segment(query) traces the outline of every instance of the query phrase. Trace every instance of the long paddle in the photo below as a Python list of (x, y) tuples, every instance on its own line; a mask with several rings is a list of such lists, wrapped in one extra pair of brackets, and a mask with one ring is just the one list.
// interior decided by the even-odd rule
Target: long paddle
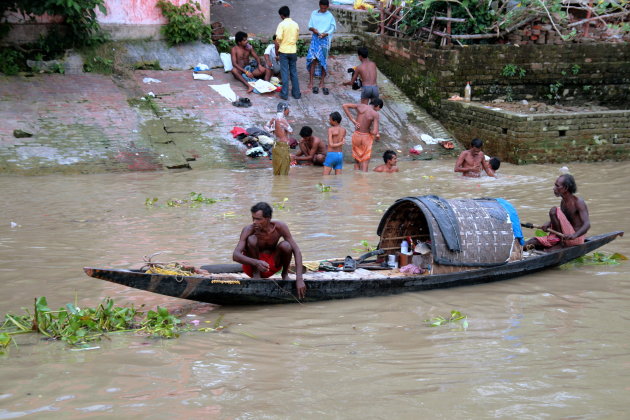
[[(531, 223), (521, 223), (521, 226), (526, 228), (533, 229), (542, 229), (542, 226), (538, 225), (535, 225)], [(554, 230), (550, 228), (547, 228), (547, 231), (556, 235), (561, 238), (565, 238), (566, 235), (560, 232)]]

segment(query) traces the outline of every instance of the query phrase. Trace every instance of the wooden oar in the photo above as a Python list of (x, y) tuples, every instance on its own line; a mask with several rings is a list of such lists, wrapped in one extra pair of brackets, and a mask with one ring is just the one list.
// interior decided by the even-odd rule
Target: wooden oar
[[(521, 226), (526, 228), (533, 229), (541, 229), (542, 231), (542, 226), (538, 225), (535, 225), (531, 223), (521, 223)], [(566, 235), (560, 232), (554, 230), (550, 228), (547, 228), (547, 231), (556, 235), (561, 238), (565, 238)]]

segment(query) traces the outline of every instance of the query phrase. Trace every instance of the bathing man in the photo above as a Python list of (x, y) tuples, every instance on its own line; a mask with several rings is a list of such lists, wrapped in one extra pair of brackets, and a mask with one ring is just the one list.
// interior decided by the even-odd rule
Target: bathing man
[(334, 168), (335, 175), (341, 175), (343, 164), (343, 146), (345, 142), (346, 130), (340, 126), (342, 119), (341, 115), (335, 111), (329, 115), (328, 142), (328, 151), (324, 165), (323, 175), (329, 175)]
[[(372, 100), (370, 105), (360, 104), (343, 104), (342, 106), (345, 113), (354, 125), (356, 130), (352, 136), (352, 155), (355, 160), (354, 169), (368, 172), (368, 166), (372, 151), (372, 142), (380, 138), (379, 127), (379, 112), (383, 106), (383, 101), (377, 98)], [(356, 119), (349, 110), (355, 109), (357, 113)]]
[(368, 49), (364, 47), (360, 47), (358, 50), (358, 54), (361, 64), (355, 68), (351, 81), (346, 82), (342, 84), (352, 86), (359, 76), (362, 82), (361, 103), (364, 104), (368, 104), (370, 100), (379, 98), (379, 92), (377, 84), (377, 68), (374, 62), (368, 59)]
[(484, 154), (481, 150), (483, 143), (481, 139), (476, 138), (471, 141), (471, 148), (461, 153), (456, 162), (454, 170), (456, 172), (460, 172), (467, 177), (480, 177), (482, 168), (487, 174), (489, 176), (496, 177), (494, 172), (485, 158)]
[(550, 220), (542, 226), (542, 230), (552, 229), (563, 234), (563, 239), (551, 232), (548, 236), (532, 238), (526, 242), (525, 247), (532, 246), (538, 249), (550, 249), (560, 247), (567, 247), (577, 245), (584, 243), (585, 235), (590, 227), (589, 213), (586, 204), (583, 199), (573, 195), (578, 191), (574, 177), (569, 174), (565, 174), (558, 177), (554, 185), (553, 191), (555, 196), (561, 197), (560, 207), (551, 207), (549, 214)]
[(383, 172), (390, 173), (399, 172), (399, 168), (397, 166), (397, 154), (392, 150), (387, 150), (383, 155), (384, 164), (378, 166), (374, 168), (374, 172)]
[(295, 257), (297, 298), (305, 297), (306, 287), (302, 277), (302, 254), (297, 244), (293, 238), (286, 223), (271, 219), (273, 210), (267, 202), (259, 202), (251, 208), (252, 218), (252, 224), (244, 227), (242, 231), (237, 245), (233, 254), (233, 261), (243, 264), (243, 270), (249, 276), (256, 279), (267, 278), (271, 276), (282, 269), (282, 280), (288, 280), (288, 271), (292, 256)]
[(326, 145), (319, 137), (313, 136), (313, 130), (307, 126), (303, 126), (299, 133), (302, 138), (298, 145), (300, 150), (296, 154), (291, 156), (292, 160), (297, 163), (306, 162), (311, 163), (318, 166), (322, 166), (326, 158)]

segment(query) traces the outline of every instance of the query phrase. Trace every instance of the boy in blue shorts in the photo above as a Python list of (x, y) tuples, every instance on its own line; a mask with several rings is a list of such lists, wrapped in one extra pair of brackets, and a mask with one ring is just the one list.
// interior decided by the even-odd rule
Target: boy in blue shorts
[(340, 125), (342, 118), (339, 112), (334, 112), (330, 114), (329, 119), (330, 126), (328, 130), (328, 153), (324, 162), (324, 166), (323, 175), (329, 175), (334, 168), (336, 176), (342, 174), (343, 158), (342, 148), (345, 142), (346, 130), (342, 127)]

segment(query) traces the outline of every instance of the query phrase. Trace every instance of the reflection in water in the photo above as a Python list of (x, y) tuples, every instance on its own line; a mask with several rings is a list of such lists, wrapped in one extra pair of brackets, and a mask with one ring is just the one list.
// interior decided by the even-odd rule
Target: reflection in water
[[(80, 305), (92, 305), (110, 295), (120, 304), (161, 305), (190, 314), (184, 318), (212, 322), (222, 313), (229, 329), (222, 333), (187, 333), (175, 340), (165, 341), (127, 334), (115, 335), (79, 352), (60, 344), (27, 337), (0, 359), (4, 386), (0, 390), (0, 419), (38, 415), (54, 418), (139, 415), (160, 418), (389, 418), (448, 417), (557, 418), (562, 417), (623, 418), (630, 360), (627, 338), (629, 265), (554, 269), (519, 279), (483, 285), (377, 298), (265, 307), (219, 307), (168, 298), (91, 279), (82, 274), (81, 266), (125, 267), (141, 264), (143, 256), (162, 250), (159, 260), (187, 260), (196, 264), (228, 261), (242, 227), (251, 221), (249, 209), (257, 200), (284, 204), (273, 215), (288, 222), (307, 260), (349, 255), (361, 240), (377, 243), (376, 229), (384, 210), (400, 196), (435, 194), (450, 198), (503, 197), (514, 203), (524, 221), (541, 223), (557, 200), (551, 190), (559, 168), (553, 165), (527, 166), (502, 165), (499, 178), (463, 179), (452, 173), (453, 161), (400, 162), (401, 174), (354, 173), (348, 164), (342, 176), (321, 177), (321, 168), (293, 168), (290, 177), (273, 177), (270, 170), (216, 170), (169, 173), (114, 174), (64, 177), (0, 178), (5, 198), (0, 226), (0, 279), (5, 289), (0, 298), (0, 313), (15, 312), (32, 304), (33, 297), (45, 295), (53, 308), (78, 299)], [(627, 185), (630, 179), (627, 163), (577, 164), (569, 165), (578, 182), (578, 194), (587, 199), (594, 233), (628, 229)], [(426, 327), (423, 320), (448, 313), (454, 308), (469, 316), (468, 331)], [(222, 201), (196, 208), (158, 206), (170, 199), (186, 198), (191, 190)], [(622, 237), (604, 249), (630, 255), (628, 240)], [(155, 208), (144, 207), (145, 198), (159, 198)], [(317, 183), (330, 185), (333, 191), (321, 193)]]

